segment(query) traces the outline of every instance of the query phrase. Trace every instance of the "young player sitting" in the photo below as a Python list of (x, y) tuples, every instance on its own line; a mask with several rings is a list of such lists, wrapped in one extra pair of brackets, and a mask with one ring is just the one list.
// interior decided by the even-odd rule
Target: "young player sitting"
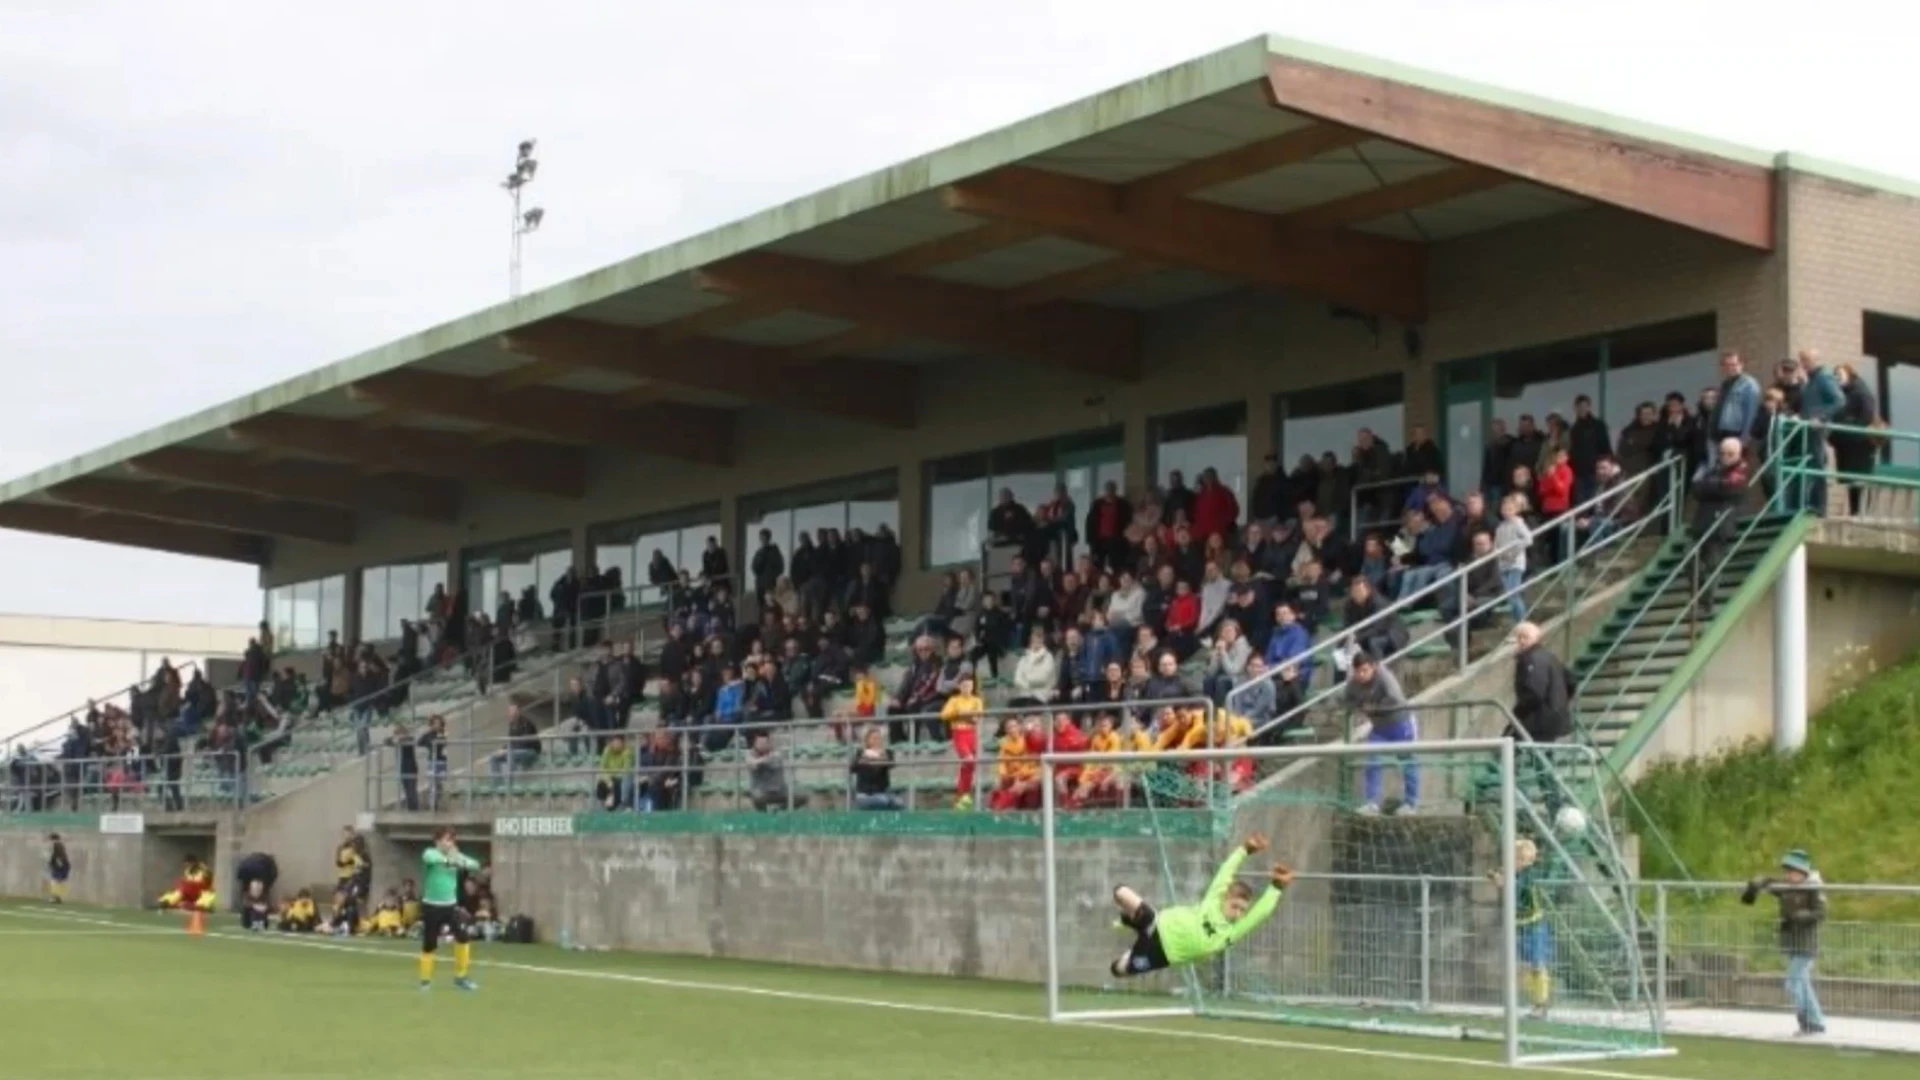
[[(1114, 765), (1090, 764), (1081, 769), (1064, 801), (1069, 807), (1118, 805), (1120, 801), (1120, 770)], [(1096, 719), (1093, 733), (1088, 740), (1088, 749), (1095, 753), (1114, 753), (1123, 750), (1122, 738), (1116, 730), (1113, 714), (1102, 713)]]
[(241, 914), (241, 925), (244, 930), (262, 932), (270, 929), (273, 917), (272, 905), (263, 881), (256, 880), (248, 882), (247, 891), (242, 903)]
[(312, 933), (319, 925), (319, 914), (309, 889), (301, 889), (295, 897), (284, 905), (280, 913), (279, 928), (282, 932), (293, 933)]
[(335, 891), (330, 909), (321, 927), (322, 931), (337, 937), (351, 936), (359, 929), (360, 913), (359, 905), (351, 886), (343, 886)]
[(210, 911), (214, 910), (216, 900), (212, 884), (212, 873), (197, 856), (189, 855), (184, 858), (182, 873), (174, 888), (158, 898), (158, 905), (161, 909)]
[(989, 797), (989, 807), (996, 811), (1029, 808), (1039, 800), (1038, 763), (1029, 751), (1027, 736), (1018, 718), (1010, 717), (1004, 723), (997, 749), (998, 759), (997, 767), (998, 779), (996, 788)]
[[(1538, 1020), (1546, 1017), (1551, 996), (1551, 969), (1554, 953), (1554, 944), (1548, 919), (1538, 860), (1538, 849), (1533, 840), (1523, 837), (1515, 843), (1515, 918), (1520, 985), (1531, 1007), (1531, 1015)], [(1489, 878), (1497, 888), (1503, 884), (1502, 872), (1497, 869), (1489, 873)]]
[(370, 919), (367, 932), (372, 935), (392, 937), (402, 936), (407, 928), (403, 920), (401, 901), (396, 891), (389, 890), (375, 909)]
[(1267, 849), (1266, 837), (1256, 834), (1248, 837), (1222, 864), (1199, 903), (1157, 910), (1126, 885), (1116, 886), (1113, 897), (1121, 912), (1121, 925), (1136, 935), (1133, 945), (1111, 964), (1114, 977), (1126, 978), (1196, 962), (1219, 954), (1251, 933), (1272, 915), (1293, 879), (1291, 870), (1278, 862), (1271, 867), (1269, 887), (1255, 900), (1252, 888), (1235, 877), (1247, 857)]
[(421, 921), (420, 897), (417, 884), (412, 878), (404, 879), (399, 890), (399, 897), (401, 905), (401, 914), (403, 925), (411, 932)]

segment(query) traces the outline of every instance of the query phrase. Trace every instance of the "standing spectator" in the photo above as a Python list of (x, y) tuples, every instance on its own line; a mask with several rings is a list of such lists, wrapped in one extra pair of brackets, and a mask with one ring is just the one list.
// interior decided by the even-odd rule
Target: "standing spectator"
[(1795, 410), (1812, 425), (1804, 434), (1805, 445), (1789, 449), (1802, 465), (1813, 472), (1812, 477), (1795, 485), (1795, 490), (1789, 492), (1789, 510), (1810, 509), (1817, 514), (1825, 515), (1827, 504), (1826, 471), (1828, 441), (1827, 424), (1841, 422), (1847, 405), (1845, 391), (1835, 373), (1824, 366), (1817, 351), (1803, 350), (1794, 365), (1799, 374), (1800, 400)]
[(1260, 474), (1256, 479), (1249, 500), (1248, 513), (1249, 521), (1264, 524), (1274, 524), (1280, 521), (1283, 505), (1292, 505), (1291, 501), (1284, 503), (1286, 479), (1280, 474), (1276, 454), (1266, 454), (1263, 459)]
[(1603, 418), (1595, 415), (1591, 398), (1582, 393), (1574, 401), (1575, 418), (1568, 433), (1569, 460), (1574, 474), (1574, 501), (1582, 502), (1590, 498), (1597, 488), (1597, 466), (1600, 459), (1610, 454), (1612, 441)]
[(1015, 547), (1030, 559), (1039, 557), (1035, 540), (1036, 526), (1031, 513), (1016, 500), (1011, 488), (1002, 488), (998, 494), (996, 504), (989, 513), (987, 523), (990, 544), (1000, 547)]
[(1751, 454), (1750, 437), (1761, 406), (1761, 388), (1757, 380), (1745, 371), (1740, 353), (1730, 350), (1721, 354), (1719, 365), (1722, 381), (1718, 387), (1715, 399), (1710, 403), (1703, 399), (1703, 405), (1708, 411), (1708, 426), (1704, 434), (1716, 443), (1728, 438), (1740, 439), (1744, 453)]
[(396, 755), (396, 770), (404, 807), (409, 811), (418, 811), (420, 807), (418, 788), (418, 767), (415, 741), (411, 737), (404, 722), (396, 721), (391, 727), (387, 743), (394, 748)]
[[(1356, 434), (1356, 441), (1352, 453), (1352, 470), (1351, 485), (1354, 490), (1365, 489), (1359, 501), (1360, 525), (1391, 520), (1398, 500), (1389, 482), (1395, 478), (1393, 456), (1389, 447), (1370, 428), (1360, 428)], [(1323, 501), (1319, 503), (1330, 513), (1338, 513), (1346, 503), (1343, 499), (1342, 504), (1330, 506)]]
[(1077, 510), (1065, 484), (1056, 484), (1051, 499), (1039, 506), (1034, 515), (1042, 549), (1048, 556), (1070, 561), (1079, 540)]
[[(1838, 471), (1853, 478), (1844, 481), (1848, 491), (1849, 515), (1860, 514), (1866, 485), (1860, 478), (1873, 473), (1879, 451), (1874, 436), (1842, 431), (1831, 436)], [(1873, 391), (1852, 365), (1840, 364), (1833, 370), (1841, 386), (1844, 403), (1837, 422), (1849, 427), (1869, 429), (1880, 425), (1879, 405)]]
[(792, 796), (787, 777), (784, 757), (774, 748), (768, 735), (757, 734), (747, 760), (750, 778), (749, 788), (750, 800), (755, 810), (762, 812), (790, 808)]
[(1431, 474), (1442, 477), (1446, 475), (1445, 461), (1441, 450), (1431, 436), (1427, 427), (1421, 424), (1413, 424), (1409, 429), (1409, 441), (1404, 455), (1403, 470), (1406, 475), (1422, 475)]
[(750, 569), (754, 582), (756, 609), (765, 612), (769, 596), (786, 571), (785, 560), (780, 548), (773, 541), (771, 530), (762, 528), (759, 533), (760, 544), (752, 558)]
[(1119, 494), (1117, 484), (1111, 481), (1105, 484), (1103, 493), (1089, 508), (1085, 524), (1085, 534), (1094, 561), (1099, 568), (1117, 571), (1126, 563), (1130, 546), (1126, 536), (1126, 529), (1132, 518), (1132, 509)]
[(708, 536), (701, 558), (701, 580), (708, 587), (731, 580), (730, 558), (716, 536)]
[(1828, 913), (1822, 878), (1805, 850), (1796, 848), (1786, 853), (1780, 861), (1783, 880), (1762, 876), (1750, 881), (1741, 898), (1742, 904), (1754, 904), (1762, 892), (1772, 892), (1779, 906), (1779, 944), (1788, 964), (1785, 987), (1796, 1013), (1799, 1036), (1811, 1037), (1825, 1034), (1825, 1020), (1813, 985), (1813, 970), (1818, 955), (1819, 928)]
[(976, 619), (973, 636), (975, 645), (969, 654), (970, 661), (976, 665), (984, 661), (992, 677), (998, 680), (1000, 659), (1011, 647), (1014, 629), (1011, 617), (999, 606), (997, 594), (989, 592), (981, 596), (982, 607)]
[(1199, 479), (1200, 487), (1194, 498), (1191, 534), (1202, 544), (1216, 536), (1232, 537), (1240, 511), (1238, 501), (1233, 491), (1220, 482), (1216, 469), (1209, 467), (1202, 471)]
[(1503, 490), (1511, 471), (1510, 464), (1513, 457), (1513, 437), (1508, 433), (1505, 421), (1495, 417), (1490, 423), (1482, 457), (1480, 476), (1480, 486), (1490, 499), (1498, 497)]
[(1714, 616), (1714, 587), (1707, 587), (1707, 580), (1718, 567), (1727, 542), (1731, 539), (1735, 515), (1749, 483), (1743, 444), (1738, 438), (1729, 436), (1720, 440), (1715, 461), (1703, 467), (1692, 483), (1696, 505), (1694, 528), (1701, 539), (1696, 570), (1701, 588), (1698, 598), (1700, 615), (1704, 620)]
[[(1344, 690), (1345, 702), (1349, 709), (1362, 713), (1371, 724), (1367, 740), (1370, 744), (1397, 744), (1413, 742), (1417, 737), (1417, 724), (1401, 686), (1389, 670), (1369, 653), (1363, 651), (1353, 656), (1351, 676)], [(1378, 757), (1368, 758), (1363, 775), (1364, 802), (1358, 812), (1363, 815), (1378, 815), (1381, 809), (1382, 763)], [(1411, 757), (1402, 756), (1402, 813), (1416, 812), (1420, 797), (1420, 768)]]
[(1521, 730), (1532, 741), (1538, 743), (1556, 743), (1573, 732), (1570, 676), (1563, 662), (1542, 644), (1542, 631), (1537, 624), (1522, 621), (1514, 630), (1513, 638), (1516, 649), (1514, 683), (1514, 716)]

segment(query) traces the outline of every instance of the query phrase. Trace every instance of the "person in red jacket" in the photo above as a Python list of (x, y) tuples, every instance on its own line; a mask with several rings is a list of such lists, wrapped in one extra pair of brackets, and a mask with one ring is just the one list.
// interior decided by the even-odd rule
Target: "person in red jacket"
[[(1075, 722), (1070, 714), (1062, 712), (1055, 715), (1050, 737), (1050, 752), (1066, 754), (1087, 752), (1091, 740)], [(1074, 806), (1073, 794), (1077, 788), (1082, 766), (1062, 766), (1055, 771), (1056, 794), (1060, 797), (1061, 806)]]
[(1574, 473), (1571, 465), (1568, 451), (1563, 448), (1554, 451), (1552, 462), (1541, 474), (1536, 482), (1536, 492), (1540, 511), (1544, 517), (1551, 519), (1567, 512), (1571, 508), (1574, 483)]
[(1233, 491), (1220, 483), (1216, 469), (1206, 468), (1200, 476), (1200, 487), (1194, 498), (1192, 533), (1202, 545), (1213, 536), (1233, 536), (1240, 509)]
[(1133, 517), (1133, 508), (1118, 494), (1118, 485), (1110, 480), (1105, 484), (1103, 493), (1090, 507), (1085, 524), (1085, 534), (1094, 561), (1099, 566), (1116, 572), (1127, 564), (1130, 548), (1125, 532)]
[(1198, 634), (1201, 611), (1201, 600), (1186, 580), (1179, 580), (1175, 586), (1175, 593), (1168, 605), (1165, 621), (1165, 638), (1169, 649), (1182, 661), (1198, 650)]

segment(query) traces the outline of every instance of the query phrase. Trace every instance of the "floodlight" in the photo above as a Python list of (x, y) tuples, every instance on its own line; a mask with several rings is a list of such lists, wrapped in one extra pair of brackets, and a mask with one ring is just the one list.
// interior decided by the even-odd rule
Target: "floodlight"
[(543, 208), (536, 207), (527, 211), (523, 216), (523, 226), (525, 231), (532, 231), (538, 229), (543, 221), (545, 212)]
[(518, 159), (523, 161), (530, 158), (534, 150), (537, 140), (533, 139), (522, 140), (518, 145)]

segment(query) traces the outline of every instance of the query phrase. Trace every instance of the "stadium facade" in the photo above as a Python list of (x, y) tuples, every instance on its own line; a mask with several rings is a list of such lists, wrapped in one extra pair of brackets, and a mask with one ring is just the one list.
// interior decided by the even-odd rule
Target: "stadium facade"
[(486, 599), (592, 561), (639, 582), (654, 549), (692, 568), (707, 537), (725, 541), (739, 566), (762, 526), (788, 549), (794, 528), (893, 526), (904, 545), (903, 610), (930, 600), (941, 568), (975, 559), (992, 493), (1007, 486), (1029, 503), (1065, 482), (1083, 513), (1101, 485), (1212, 467), (1244, 497), (1265, 455), (1348, 454), (1360, 425), (1401, 446), (1414, 424), (1437, 432), (1462, 487), (1477, 480), (1480, 443), (1492, 418), (1561, 410), (1585, 392), (1615, 429), (1639, 402), (1711, 384), (1715, 350), (1737, 349), (1757, 372), (1796, 348), (1861, 362), (1894, 427), (1920, 427), (1920, 186), (1789, 154), (1759, 152), (1282, 39), (1258, 38), (354, 357), (42, 470), (0, 489), (0, 526), (258, 564), (282, 647), (315, 644), (332, 628), (370, 641), (393, 636), (437, 582), (460, 581)]

